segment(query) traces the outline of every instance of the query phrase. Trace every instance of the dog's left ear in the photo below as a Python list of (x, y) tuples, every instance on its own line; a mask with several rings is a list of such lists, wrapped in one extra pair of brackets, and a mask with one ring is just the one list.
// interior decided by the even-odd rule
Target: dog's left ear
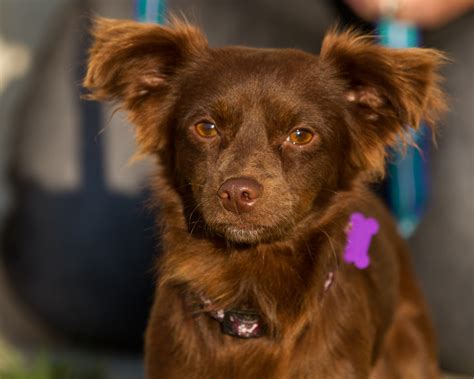
[(130, 121), (135, 125), (136, 135), (140, 153), (147, 154), (156, 152), (162, 147), (165, 133), (161, 124), (163, 122), (173, 100), (173, 95), (179, 75), (189, 65), (207, 52), (208, 46), (206, 38), (198, 29), (174, 18), (170, 25), (165, 27), (154, 24), (143, 24), (133, 21), (96, 18), (92, 30), (93, 43), (89, 53), (87, 72), (83, 85), (91, 92), (88, 98), (103, 101), (116, 101), (128, 113)]
[(396, 145), (401, 140), (410, 144), (408, 128), (418, 129), (422, 119), (432, 126), (442, 112), (446, 109), (444, 97), (439, 85), (440, 81), (438, 70), (446, 59), (442, 53), (436, 50), (416, 48), (404, 49), (391, 49), (378, 45), (373, 36), (363, 36), (350, 30), (341, 33), (331, 32), (324, 39), (320, 55), (322, 60), (334, 68), (336, 75), (345, 85), (344, 103), (349, 111), (349, 121), (353, 144), (351, 155), (352, 164), (359, 170), (364, 171), (372, 177), (383, 175), (387, 147)]

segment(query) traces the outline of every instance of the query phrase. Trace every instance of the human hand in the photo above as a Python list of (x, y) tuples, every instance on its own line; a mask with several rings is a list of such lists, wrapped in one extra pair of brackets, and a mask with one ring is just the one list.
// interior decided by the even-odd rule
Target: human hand
[(474, 0), (344, 0), (353, 10), (357, 14), (361, 17), (370, 21), (374, 21), (383, 16), (391, 16), (397, 19), (413, 23), (424, 28), (435, 28), (445, 24), (473, 8), (474, 6)]

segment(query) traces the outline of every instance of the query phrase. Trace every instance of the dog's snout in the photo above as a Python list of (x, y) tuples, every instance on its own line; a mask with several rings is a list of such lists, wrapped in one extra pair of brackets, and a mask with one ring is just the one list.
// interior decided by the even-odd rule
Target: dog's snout
[(229, 179), (224, 182), (218, 191), (218, 195), (224, 208), (229, 211), (236, 213), (243, 213), (251, 211), (258, 198), (261, 196), (263, 190), (263, 186), (255, 180), (248, 178), (232, 178), (234, 179)]

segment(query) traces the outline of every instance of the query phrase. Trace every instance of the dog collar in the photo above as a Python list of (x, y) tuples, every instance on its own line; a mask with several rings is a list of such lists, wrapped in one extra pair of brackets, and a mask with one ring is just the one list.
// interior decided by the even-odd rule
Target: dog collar
[(264, 323), (259, 313), (251, 309), (231, 310), (215, 309), (215, 308), (211, 300), (204, 297), (200, 296), (202, 303), (201, 308), (212, 318), (216, 320), (221, 324), (222, 333), (229, 335), (242, 338), (255, 338), (262, 337), (265, 333), (265, 328)]
[[(251, 309), (233, 310), (215, 309), (211, 300), (201, 295), (201, 309), (205, 311), (211, 318), (219, 322), (221, 326), (222, 333), (232, 336), (246, 339), (264, 337), (266, 330), (266, 328), (262, 318), (258, 312)], [(334, 272), (330, 271), (328, 274), (323, 287), (325, 292), (330, 288), (334, 280)]]
[(216, 309), (211, 300), (200, 295), (201, 303), (200, 308), (205, 312), (213, 319), (219, 322), (223, 333), (229, 335), (242, 338), (255, 338), (262, 337), (265, 333), (265, 328), (264, 323), (259, 313), (251, 309), (233, 310)]

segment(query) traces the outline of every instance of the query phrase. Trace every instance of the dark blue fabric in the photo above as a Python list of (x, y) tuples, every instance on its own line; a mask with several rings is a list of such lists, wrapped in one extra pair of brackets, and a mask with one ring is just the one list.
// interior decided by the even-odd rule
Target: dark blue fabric
[[(11, 216), (6, 233), (5, 259), (10, 278), (21, 299), (55, 331), (59, 331), (77, 343), (90, 343), (117, 348), (140, 348), (149, 308), (152, 300), (153, 274), (152, 269), (157, 243), (154, 237), (152, 215), (145, 208), (146, 192), (134, 197), (115, 193), (106, 187), (103, 164), (103, 140), (99, 134), (103, 123), (100, 103), (80, 99), (82, 90), (77, 90), (77, 105), (80, 110), (82, 186), (73, 192), (57, 192), (44, 189), (38, 183), (15, 176), (14, 183), (16, 209)], [(77, 72), (77, 83), (81, 83), (85, 70), (86, 51), (90, 40), (86, 38), (80, 42)]]

